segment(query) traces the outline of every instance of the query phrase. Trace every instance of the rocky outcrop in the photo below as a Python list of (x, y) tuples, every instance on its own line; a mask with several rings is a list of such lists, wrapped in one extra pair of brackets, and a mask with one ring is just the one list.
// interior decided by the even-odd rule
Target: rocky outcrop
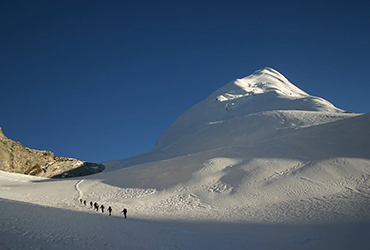
[(59, 178), (71, 177), (82, 176), (97, 173), (103, 171), (105, 167), (101, 164), (91, 163), (71, 158), (55, 157), (54, 161), (50, 162), (41, 168), (42, 173), (40, 176)]
[(105, 167), (102, 164), (90, 163), (75, 159), (62, 157), (58, 157), (54, 156), (53, 152), (36, 150), (25, 147), (19, 142), (14, 141), (6, 137), (0, 127), (0, 170), (10, 172), (52, 178), (52, 177), (57, 178), (72, 177), (88, 175), (103, 171)]

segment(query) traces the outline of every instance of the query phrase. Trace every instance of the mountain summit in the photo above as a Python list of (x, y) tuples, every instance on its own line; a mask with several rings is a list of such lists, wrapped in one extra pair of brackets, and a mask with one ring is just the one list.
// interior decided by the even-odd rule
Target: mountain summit
[(208, 125), (222, 123), (236, 118), (263, 112), (282, 111), (290, 110), (293, 111), (311, 111), (342, 115), (344, 111), (336, 107), (328, 101), (322, 98), (310, 95), (297, 87), (275, 69), (265, 67), (244, 78), (238, 79), (228, 83), (213, 93), (207, 98), (194, 106), (177, 119), (164, 135), (158, 141), (154, 149), (161, 150), (182, 139), (205, 129)]
[(239, 79), (229, 83), (211, 95), (211, 97), (217, 96), (217, 100), (222, 101), (233, 99), (237, 99), (243, 97), (253, 96), (258, 94), (262, 94), (270, 92), (274, 92), (279, 95), (288, 97), (293, 98), (301, 98), (309, 96), (309, 95), (295, 86), (287, 79), (281, 74), (277, 71), (268, 67), (255, 71), (252, 75)]
[(263, 111), (284, 110), (303, 110), (307, 111), (344, 112), (323, 98), (313, 96), (308, 94), (294, 85), (289, 80), (276, 70), (267, 67), (256, 71), (252, 74), (246, 77), (229, 82), (223, 87), (217, 90), (206, 99), (196, 105), (181, 116), (178, 121), (186, 119), (189, 126), (189, 119), (190, 123), (209, 122), (224, 120), (237, 116), (255, 113)]

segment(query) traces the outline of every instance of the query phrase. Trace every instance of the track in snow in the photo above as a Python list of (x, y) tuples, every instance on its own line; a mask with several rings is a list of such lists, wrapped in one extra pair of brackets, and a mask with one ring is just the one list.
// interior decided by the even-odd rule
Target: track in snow
[(78, 200), (82, 199), (83, 195), (83, 192), (79, 189), (79, 185), (84, 181), (83, 179), (79, 181), (75, 186), (75, 188), (78, 193)]

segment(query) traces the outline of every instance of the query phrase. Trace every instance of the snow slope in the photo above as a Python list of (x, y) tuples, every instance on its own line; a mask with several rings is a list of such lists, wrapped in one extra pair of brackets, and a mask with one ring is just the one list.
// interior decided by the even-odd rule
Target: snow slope
[[(370, 205), (370, 114), (359, 115), (345, 113), (328, 102), (308, 95), (291, 84), (277, 71), (265, 68), (244, 79), (228, 84), (182, 115), (160, 139), (153, 152), (122, 160), (105, 163), (106, 171), (95, 175), (59, 181), (0, 172), (0, 248), (9, 249), (171, 249), (368, 249), (369, 239), (370, 213), (368, 209)], [(109, 217), (79, 203), (80, 198), (113, 207), (113, 216)], [(129, 218), (125, 220), (120, 213), (123, 207), (128, 208)], [(228, 111), (223, 103), (234, 103), (233, 109)]]
[(251, 75), (231, 82), (216, 91), (203, 101), (197, 104), (186, 112), (179, 118), (174, 123), (162, 136), (155, 145), (154, 150), (167, 150), (173, 144), (198, 132), (209, 125), (221, 123), (234, 118), (266, 111), (287, 110), (314, 111), (324, 112), (332, 116), (343, 113), (343, 111), (324, 99), (310, 95), (301, 90), (291, 83), (281, 74), (275, 70), (270, 68), (264, 68), (255, 72)]

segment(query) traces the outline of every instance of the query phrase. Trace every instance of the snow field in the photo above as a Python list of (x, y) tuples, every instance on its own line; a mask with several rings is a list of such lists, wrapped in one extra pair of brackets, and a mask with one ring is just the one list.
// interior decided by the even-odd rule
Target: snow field
[[(322, 98), (311, 96), (296, 87), (277, 71), (267, 67), (247, 77), (231, 82), (183, 114), (158, 141), (152, 152), (122, 160), (105, 163), (106, 168), (104, 172), (82, 178), (58, 179), (47, 179), (0, 172), (0, 249), (213, 249), (369, 249), (370, 204), (370, 115), (347, 114)], [(94, 211), (89, 205), (90, 200), (113, 208), (112, 216)], [(128, 219), (123, 219), (120, 213), (124, 207), (128, 209)], [(87, 200), (88, 206), (80, 205), (79, 199)]]
[[(99, 174), (84, 177), (58, 180), (33, 177), (0, 172), (1, 218), (1, 243), (4, 249), (24, 249), (26, 245), (31, 249), (143, 249), (296, 249), (367, 249), (368, 239), (365, 228), (369, 226), (370, 216), (368, 209), (370, 202), (370, 165), (367, 136), (368, 131), (361, 128), (367, 124), (368, 115), (337, 119), (328, 115), (329, 122), (315, 126), (307, 126), (310, 122), (325, 118), (320, 112), (317, 120), (314, 115), (300, 112), (273, 112), (267, 114), (268, 118), (277, 117), (279, 122), (302, 124), (302, 128), (281, 129), (273, 136), (257, 141), (253, 144), (236, 147), (226, 144), (220, 148), (187, 155), (168, 155), (155, 152), (125, 160), (108, 163), (106, 171)], [(92, 200), (113, 208), (112, 217), (79, 204), (79, 197), (88, 201)], [(124, 220), (120, 213), (123, 207), (128, 207), (128, 219)], [(333, 135), (347, 135), (345, 143)], [(350, 151), (354, 141), (358, 145), (355, 151)], [(300, 123), (288, 116), (299, 117)], [(219, 137), (227, 137), (228, 133), (221, 133)], [(319, 144), (315, 136), (322, 135)]]

